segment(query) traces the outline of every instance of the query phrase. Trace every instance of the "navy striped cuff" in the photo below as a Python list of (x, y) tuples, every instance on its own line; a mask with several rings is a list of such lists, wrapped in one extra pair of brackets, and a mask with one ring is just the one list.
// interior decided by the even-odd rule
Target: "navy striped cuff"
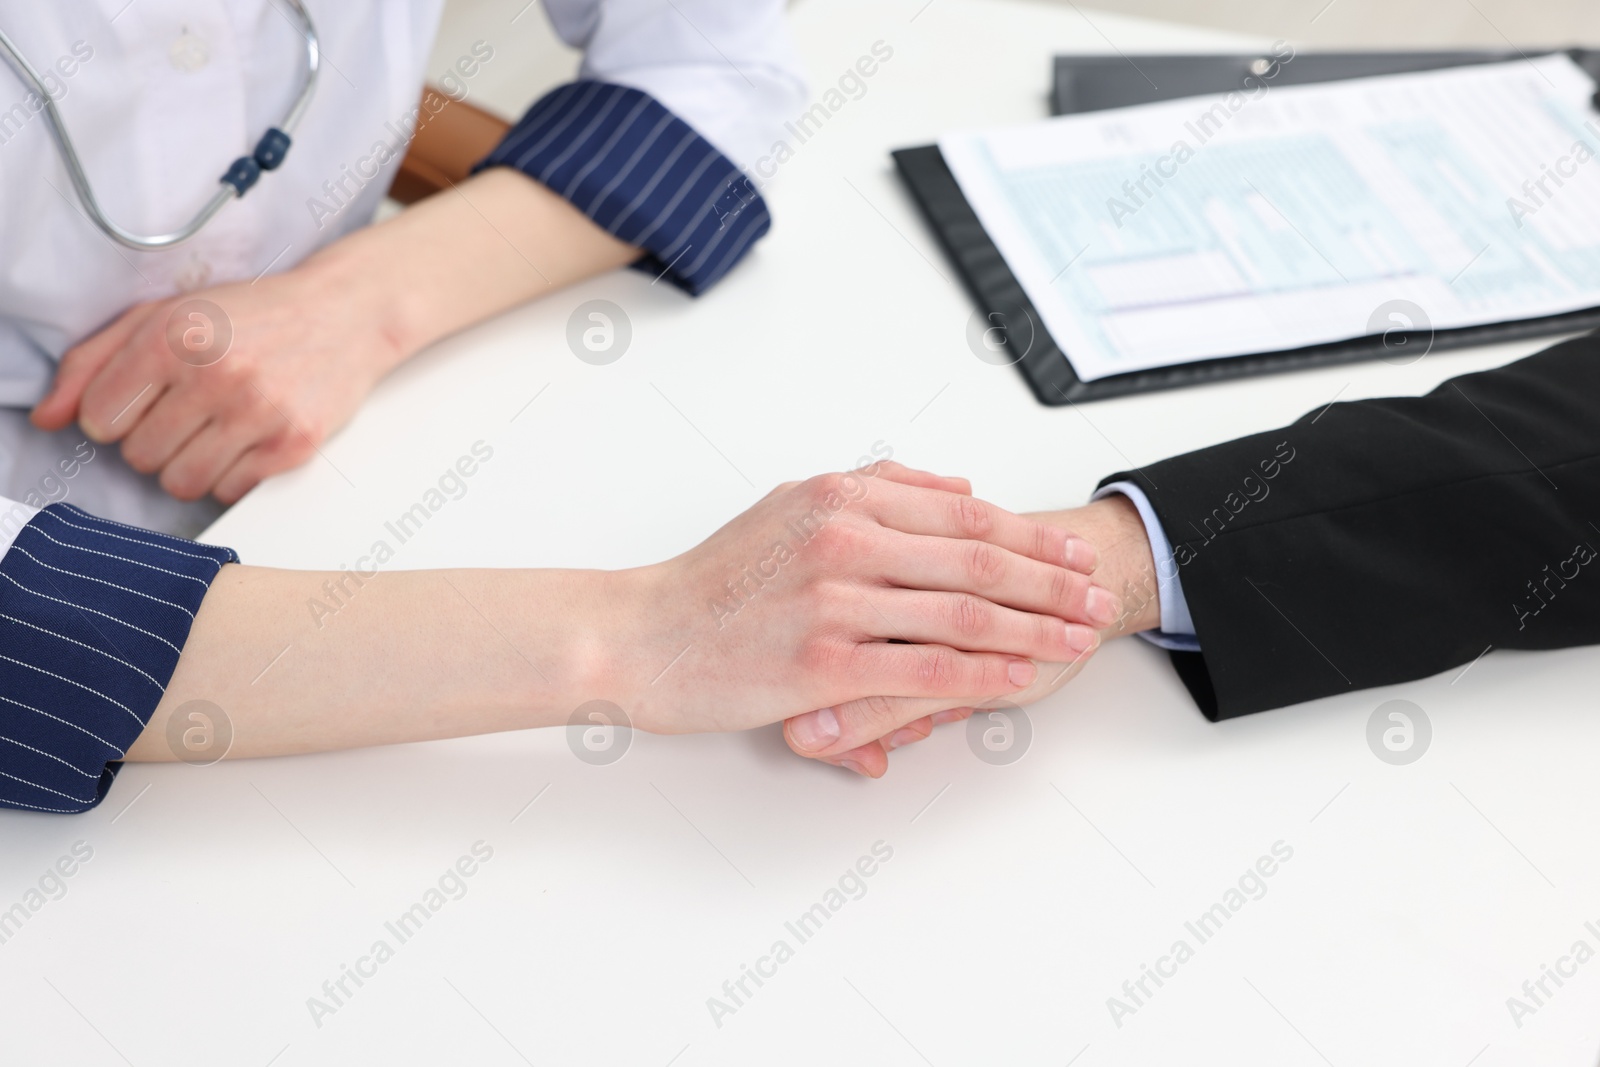
[(117, 761), (142, 733), (163, 694), (205, 593), (225, 563), (239, 562), (234, 552), (95, 518), (74, 506), (57, 503), (48, 506), (28, 520), (0, 561), (0, 807), (59, 813), (85, 812), (103, 800), (120, 766)]
[(696, 296), (718, 281), (771, 226), (765, 201), (738, 167), (678, 117), (641, 90), (597, 81), (578, 81), (558, 88), (539, 100), (476, 170), (502, 165), (518, 169), (567, 199), (609, 233), (647, 253), (635, 266), (666, 278)]

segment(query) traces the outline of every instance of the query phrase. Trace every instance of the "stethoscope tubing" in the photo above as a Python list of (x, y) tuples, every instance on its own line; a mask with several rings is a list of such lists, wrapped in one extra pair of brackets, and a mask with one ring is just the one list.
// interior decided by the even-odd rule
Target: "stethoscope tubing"
[[(135, 234), (112, 221), (101, 208), (66, 125), (42, 78), (5, 32), (0, 28), (0, 52), (15, 72), (40, 98), (48, 125), (82, 207), (89, 220), (118, 244), (136, 251), (158, 251), (181, 244), (194, 236), (231, 201), (244, 195), (263, 171), (273, 169), (280, 164), (291, 134), (298, 125), (314, 96), (321, 63), (319, 36), (303, 0), (284, 0), (299, 22), (299, 29), (306, 42), (306, 70), (301, 90), (280, 124), (269, 131), (253, 157), (242, 157), (220, 181), (218, 190), (189, 223), (170, 233), (148, 236)], [(268, 137), (277, 136), (270, 162), (264, 155)]]

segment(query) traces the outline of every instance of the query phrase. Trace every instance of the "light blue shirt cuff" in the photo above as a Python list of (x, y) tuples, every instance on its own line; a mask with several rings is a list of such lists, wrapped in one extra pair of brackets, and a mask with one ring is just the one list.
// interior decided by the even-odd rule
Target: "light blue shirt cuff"
[(1113, 493), (1123, 494), (1134, 504), (1144, 524), (1155, 562), (1161, 623), (1161, 630), (1153, 632), (1141, 632), (1139, 636), (1158, 646), (1171, 651), (1199, 651), (1200, 647), (1178, 573), (1179, 569), (1171, 544), (1147, 496), (1137, 484), (1127, 481), (1108, 483), (1097, 491), (1091, 499), (1098, 500)]

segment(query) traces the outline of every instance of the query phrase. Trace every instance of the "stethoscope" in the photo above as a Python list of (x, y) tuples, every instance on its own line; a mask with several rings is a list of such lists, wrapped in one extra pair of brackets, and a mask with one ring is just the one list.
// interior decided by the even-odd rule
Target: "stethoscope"
[(123, 229), (106, 216), (97, 201), (78, 154), (53, 99), (40, 76), (5, 33), (0, 29), (0, 52), (17, 75), (39, 95), (51, 131), (81, 204), (93, 223), (116, 242), (136, 251), (155, 251), (175, 246), (195, 236), (228, 202), (242, 197), (258, 182), (263, 172), (275, 170), (282, 164), (291, 144), (291, 135), (313, 98), (320, 62), (320, 44), (314, 24), (302, 0), (284, 0), (299, 22), (306, 44), (307, 66), (301, 91), (280, 123), (264, 132), (251, 155), (237, 158), (220, 180), (220, 187), (201, 211), (184, 227), (171, 233), (153, 236), (140, 236)]

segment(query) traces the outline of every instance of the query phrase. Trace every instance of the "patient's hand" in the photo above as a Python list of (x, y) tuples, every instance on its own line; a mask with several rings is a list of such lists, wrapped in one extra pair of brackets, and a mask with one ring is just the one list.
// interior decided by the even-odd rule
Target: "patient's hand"
[[(1077, 656), (1055, 657), (1066, 662), (1037, 662), (1036, 680), (1016, 693), (972, 693), (955, 706), (932, 700), (877, 696), (796, 716), (785, 723), (785, 738), (795, 753), (875, 778), (886, 773), (890, 751), (926, 738), (937, 725), (963, 721), (979, 706), (999, 700), (1022, 706), (1051, 694), (1078, 675), (1098, 647), (1099, 642)], [(1160, 621), (1153, 557), (1143, 523), (1129, 500), (1116, 494), (1082, 508), (1025, 516), (1090, 541), (1095, 547), (1099, 567), (1094, 573), (1096, 585), (1119, 593), (1122, 608), (1111, 622), (1103, 623), (1099, 636), (1108, 637), (1157, 628)]]
[(793, 751), (804, 756), (847, 769), (874, 779), (887, 772), (890, 752), (929, 737), (936, 726), (965, 721), (981, 708), (1001, 704), (1023, 706), (1043, 699), (1077, 676), (1093, 655), (1099, 643), (1069, 663), (1034, 661), (1037, 673), (1033, 683), (1015, 693), (970, 695), (953, 705), (945, 700), (874, 696), (794, 717), (785, 723), (785, 739)]

